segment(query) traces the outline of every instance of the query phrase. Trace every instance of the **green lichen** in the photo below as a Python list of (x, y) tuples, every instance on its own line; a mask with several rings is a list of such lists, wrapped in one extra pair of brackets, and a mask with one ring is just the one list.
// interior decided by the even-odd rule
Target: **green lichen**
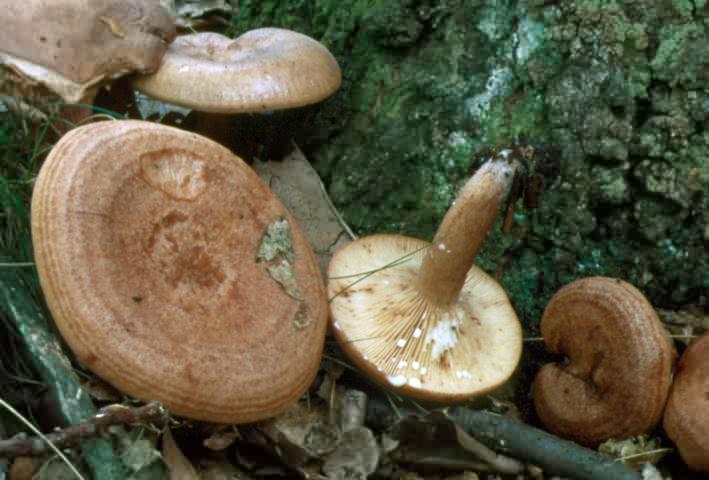
[[(249, 2), (238, 21), (305, 29), (332, 49), (343, 67), (343, 90), (324, 106), (314, 128), (328, 137), (320, 149), (309, 151), (338, 208), (358, 233), (397, 232), (430, 239), (453, 196), (480, 160), (476, 154), (485, 146), (506, 146), (518, 141), (557, 146), (556, 167), (542, 167), (533, 172), (544, 178), (536, 209), (519, 207), (511, 233), (493, 232), (479, 260), (488, 271), (498, 271), (520, 313), (533, 328), (543, 303), (563, 282), (591, 274), (613, 274), (636, 283), (653, 302), (665, 305), (706, 302), (701, 293), (706, 276), (701, 246), (707, 241), (706, 216), (709, 186), (709, 94), (704, 85), (709, 64), (709, 8), (706, 1), (624, 2), (618, 0), (528, 1), (357, 1), (312, 3), (292, 1), (277, 9)], [(677, 248), (673, 250), (659, 246), (668, 241)]]
[(287, 262), (292, 262), (294, 257), (293, 247), (289, 224), (287, 219), (281, 219), (267, 225), (266, 230), (262, 238), (257, 255), (257, 260), (264, 260), (268, 262), (272, 261), (278, 257), (280, 257)]
[(593, 197), (604, 203), (611, 205), (620, 206), (627, 202), (629, 198), (629, 187), (627, 176), (627, 171), (620, 168), (613, 168), (600, 165), (594, 165), (590, 172), (593, 185)]
[(293, 264), (295, 256), (290, 225), (287, 219), (283, 218), (268, 225), (260, 243), (256, 257), (257, 261), (266, 263), (266, 269), (270, 277), (282, 287), (288, 296), (300, 302), (299, 307), (293, 318), (293, 326), (297, 329), (302, 329), (311, 324), (311, 315), (300, 290)]
[(272, 279), (280, 284), (288, 295), (297, 300), (302, 300), (302, 295), (299, 289), (297, 279), (293, 267), (293, 262), (295, 257), (290, 230), (290, 226), (287, 219), (281, 219), (268, 225), (260, 243), (258, 252), (256, 257), (257, 261), (264, 261), (268, 264), (266, 268)]
[(669, 24), (660, 29), (658, 39), (660, 43), (650, 64), (655, 77), (666, 82), (671, 86), (680, 85), (686, 88), (701, 88), (705, 81), (704, 68), (709, 61), (709, 31), (707, 27), (698, 22), (689, 22), (683, 24), (675, 25)]

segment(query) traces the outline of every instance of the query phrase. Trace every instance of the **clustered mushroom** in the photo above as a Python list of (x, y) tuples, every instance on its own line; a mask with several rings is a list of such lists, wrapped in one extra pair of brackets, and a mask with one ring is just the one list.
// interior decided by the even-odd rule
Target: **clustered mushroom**
[[(100, 86), (121, 76), (134, 72), (153, 72), (159, 67), (168, 42), (172, 41), (175, 35), (175, 27), (173, 21), (158, 0), (94, 0), (90, 1), (64, 0), (51, 2), (33, 0), (25, 2), (7, 2), (0, 13), (3, 27), (0, 31), (0, 63), (6, 72), (0, 79), (0, 91), (15, 98), (43, 98), (49, 96), (59, 97), (70, 103), (92, 103)], [(76, 121), (89, 114), (88, 109), (66, 109), (62, 114)]]
[[(279, 413), (307, 389), (319, 366), (327, 318), (327, 301), (313, 251), (288, 211), (247, 165), (221, 145), (195, 134), (139, 120), (90, 124), (66, 134), (50, 152), (37, 179), (32, 201), (32, 234), (41, 285), (58, 328), (80, 361), (119, 389), (140, 399), (161, 401), (176, 414), (202, 420), (233, 423), (257, 420)], [(510, 187), (518, 164), (506, 149), (484, 163), (459, 192), (431, 243), (400, 235), (372, 235), (349, 243), (335, 253), (328, 267), (331, 330), (344, 352), (371, 377), (390, 388), (427, 401), (452, 402), (487, 393), (507, 381), (521, 358), (522, 332), (516, 315), (501, 285), (473, 263)], [(233, 39), (212, 32), (180, 36), (162, 55), (175, 34), (174, 25), (157, 0), (121, 2), (98, 0), (90, 4), (67, 0), (53, 6), (39, 1), (7, 6), (4, 14), (12, 18), (0, 32), (0, 62), (10, 74), (11, 93), (26, 93), (38, 84), (69, 102), (92, 101), (100, 85), (132, 71), (157, 73), (132, 77), (132, 87), (157, 99), (206, 113), (207, 130), (226, 128), (222, 114), (267, 111), (304, 106), (325, 99), (339, 87), (342, 74), (333, 56), (318, 42), (302, 34), (275, 28), (255, 29)], [(691, 468), (709, 472), (709, 333), (692, 344), (683, 355), (668, 399), (676, 352), (651, 305), (635, 287), (621, 280), (595, 276), (571, 282), (556, 293), (545, 309), (540, 328), (549, 349), (566, 357), (566, 363), (544, 365), (533, 382), (534, 406), (542, 422), (553, 432), (591, 447), (610, 437), (626, 437), (651, 431), (664, 415), (664, 427)]]
[(594, 446), (608, 438), (623, 438), (649, 432), (660, 422), (670, 386), (676, 352), (653, 307), (637, 289), (627, 282), (607, 277), (590, 277), (571, 282), (559, 290), (552, 298), (545, 309), (541, 323), (541, 331), (547, 346), (551, 351), (567, 357), (565, 363), (549, 363), (539, 371), (533, 383), (533, 395), (535, 408), (543, 424), (551, 431), (585, 445)]
[(91, 370), (121, 390), (142, 400), (159, 400), (175, 414), (202, 420), (230, 423), (251, 421), (274, 415), (296, 400), (309, 386), (318, 368), (326, 330), (327, 304), (319, 268), (309, 244), (285, 207), (247, 165), (221, 145), (189, 132), (143, 121), (115, 121), (90, 124), (70, 131), (53, 148), (39, 173), (32, 198), (32, 234), (41, 286), (57, 326), (78, 359)]
[(709, 473), (709, 333), (706, 333), (690, 345), (679, 360), (663, 418), (663, 426), (667, 434), (677, 446), (680, 454), (684, 461), (693, 469), (704, 472)]
[(372, 378), (392, 389), (423, 399), (447, 402), (456, 401), (489, 392), (504, 383), (514, 371), (521, 355), (522, 337), (519, 321), (504, 291), (496, 281), (472, 263), (495, 219), (501, 204), (510, 188), (517, 164), (509, 156), (508, 149), (483, 164), (461, 190), (442, 221), (432, 243), (400, 235), (372, 235), (349, 243), (335, 253), (329, 265), (327, 289), (330, 297), (331, 331), (348, 357)]

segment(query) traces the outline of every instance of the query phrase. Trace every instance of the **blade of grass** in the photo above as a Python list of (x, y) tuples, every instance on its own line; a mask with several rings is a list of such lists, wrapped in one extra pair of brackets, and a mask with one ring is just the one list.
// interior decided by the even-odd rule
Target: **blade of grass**
[(369, 277), (381, 271), (398, 266), (408, 261), (420, 251), (430, 248), (432, 244), (426, 244), (426, 245), (418, 248), (382, 266), (375, 269), (361, 272), (354, 274), (333, 277), (329, 277), (328, 280), (343, 279), (347, 278), (360, 277), (348, 284), (343, 288), (328, 299), (329, 302), (350, 288)]
[(41, 432), (28, 420), (10, 405), (1, 398), (0, 399), (0, 405), (7, 410), (36, 435), (46, 442), (49, 446), (66, 465), (79, 480), (86, 480), (83, 476), (66, 456), (52, 442), (47, 439), (45, 435)]

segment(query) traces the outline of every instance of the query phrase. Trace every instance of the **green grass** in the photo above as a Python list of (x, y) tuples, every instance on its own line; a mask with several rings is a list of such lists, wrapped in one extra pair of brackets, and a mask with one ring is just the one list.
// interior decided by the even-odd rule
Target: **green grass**
[[(5, 112), (0, 114), (0, 260), (4, 263), (32, 261), (31, 248), (30, 225), (29, 217), (32, 181), (36, 173), (36, 159), (41, 149), (32, 137), (33, 126), (17, 115)], [(1, 268), (28, 268), (6, 266)]]
[[(17, 277), (20, 284), (25, 285), (29, 292), (37, 299), (42, 298), (33, 261), (30, 224), (30, 205), (33, 181), (40, 163), (38, 160), (49, 146), (43, 144), (42, 138), (46, 138), (47, 127), (33, 125), (21, 115), (9, 112), (0, 112), (0, 269)], [(0, 362), (3, 367), (2, 375), (12, 377), (10, 384), (34, 382), (32, 369), (26, 365), (17, 340), (17, 333), (13, 323), (2, 314), (6, 312), (8, 305), (0, 305), (0, 335), (4, 339)]]
[[(0, 388), (0, 396), (11, 394), (29, 384), (40, 383), (51, 392), (56, 404), (54, 410), (60, 414), (65, 422), (74, 423), (96, 412), (88, 394), (81, 388), (79, 379), (63, 354), (51, 323), (46, 321), (49, 316), (43, 300), (32, 255), (30, 209), (33, 184), (43, 159), (58, 137), (51, 125), (53, 119), (62, 120), (47, 112), (43, 122), (32, 124), (22, 115), (0, 111), (0, 339), (13, 348), (0, 349), (0, 387), (6, 388), (4, 393)], [(125, 477), (124, 467), (117, 455), (110, 440), (97, 438), (82, 442), (81, 450), (82, 458), (96, 478), (115, 480)], [(14, 407), (20, 406), (21, 414), (29, 417), (30, 421), (23, 420), (25, 427), (32, 420), (32, 407), (15, 402)], [(6, 405), (0, 412), (0, 421), (7, 427), (9, 410)], [(22, 426), (14, 425), (12, 429), (18, 431)], [(22, 363), (25, 358), (32, 367)], [(0, 479), (4, 473), (0, 465)], [(96, 116), (107, 116), (104, 112)]]
[[(35, 296), (39, 293), (35, 271), (33, 265), (30, 226), (30, 206), (32, 182), (35, 172), (34, 160), (38, 155), (39, 150), (32, 134), (35, 128), (21, 116), (7, 112), (0, 112), (0, 269), (15, 275)], [(34, 371), (27, 362), (15, 325), (6, 315), (9, 305), (0, 305), (0, 387), (0, 397), (19, 399), (18, 392), (26, 391), (37, 391), (38, 380)], [(16, 431), (22, 427), (3, 409), (0, 420), (9, 431)], [(32, 419), (32, 413), (29, 405), (14, 404)]]

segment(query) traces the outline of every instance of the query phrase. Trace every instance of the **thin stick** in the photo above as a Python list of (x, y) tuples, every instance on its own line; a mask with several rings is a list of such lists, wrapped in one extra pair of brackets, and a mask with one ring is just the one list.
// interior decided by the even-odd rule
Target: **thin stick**
[(30, 422), (9, 404), (0, 397), (0, 405), (7, 410), (29, 428), (33, 432), (43, 440), (48, 447), (56, 453), (79, 480), (86, 480), (83, 476), (63, 453), (48, 437), (43, 434)]
[(159, 422), (164, 422), (168, 417), (166, 410), (158, 402), (151, 402), (143, 406), (134, 408), (118, 404), (105, 407), (96, 414), (85, 421), (44, 435), (32, 426), (32, 431), (40, 438), (29, 438), (21, 434), (7, 440), (0, 440), (0, 457), (37, 456), (45, 454), (49, 448), (59, 452), (58, 448), (65, 448), (78, 445), (81, 440), (100, 435), (108, 431), (108, 427), (114, 425), (130, 425)]
[(0, 262), (0, 268), (15, 268), (28, 267), (32, 267), (35, 265), (34, 262)]
[[(446, 416), (467, 433), (494, 450), (501, 451), (518, 459), (542, 467), (547, 473), (579, 480), (640, 480), (640, 475), (623, 464), (617, 462), (612, 458), (558, 437), (539, 429), (507, 417), (484, 411), (478, 411), (463, 407), (454, 407), (446, 411)], [(370, 397), (367, 406), (367, 425), (371, 428), (382, 430), (395, 424), (401, 415), (415, 414), (414, 410), (403, 406), (400, 411), (393, 412), (391, 407), (383, 398)]]
[(460, 446), (471, 452), (478, 458), (493, 468), (497, 472), (512, 475), (520, 474), (524, 469), (524, 465), (520, 462), (512, 458), (497, 453), (469, 434), (459, 426), (455, 424), (456, 436)]
[(648, 457), (662, 453), (662, 454), (672, 452), (672, 449), (668, 448), (659, 448), (652, 450), (648, 451), (625, 456), (617, 457), (616, 461), (625, 463), (628, 460), (633, 460), (639, 458)]

